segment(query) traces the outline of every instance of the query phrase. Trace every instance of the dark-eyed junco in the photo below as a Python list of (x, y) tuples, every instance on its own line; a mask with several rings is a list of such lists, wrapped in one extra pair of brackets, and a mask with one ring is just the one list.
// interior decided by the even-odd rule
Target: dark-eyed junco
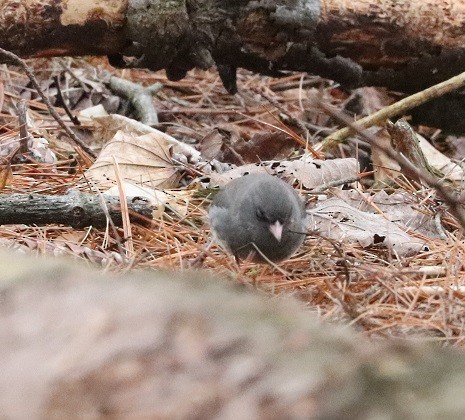
[(302, 201), (292, 187), (283, 181), (268, 174), (252, 173), (236, 179), (227, 184), (214, 198), (209, 210), (210, 223), (214, 236), (227, 250), (240, 259), (248, 258), (256, 262), (263, 262), (267, 259), (274, 262), (278, 262), (289, 258), (300, 246), (305, 238), (305, 209)]

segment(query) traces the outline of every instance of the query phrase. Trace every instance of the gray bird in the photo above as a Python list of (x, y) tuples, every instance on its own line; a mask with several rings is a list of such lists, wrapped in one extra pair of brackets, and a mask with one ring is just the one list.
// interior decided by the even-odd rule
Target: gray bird
[(236, 179), (227, 184), (214, 198), (209, 210), (210, 223), (214, 236), (226, 250), (230, 252), (238, 259), (244, 259), (248, 258), (255, 262), (266, 262), (261, 253), (269, 260), (277, 262), (287, 259), (299, 248), (305, 238), (305, 219), (306, 215), (303, 202), (292, 187), (280, 179), (267, 174), (252, 173)]

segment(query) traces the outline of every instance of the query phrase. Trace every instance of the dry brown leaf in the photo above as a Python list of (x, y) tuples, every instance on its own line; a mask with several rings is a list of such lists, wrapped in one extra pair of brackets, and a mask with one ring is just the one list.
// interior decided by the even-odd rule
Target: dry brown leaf
[(308, 225), (309, 229), (318, 231), (323, 237), (328, 237), (339, 241), (358, 242), (362, 247), (366, 247), (374, 245), (381, 245), (386, 247), (395, 253), (400, 257), (404, 257), (414, 255), (421, 251), (425, 246), (424, 242), (416, 238), (410, 236), (394, 223), (382, 217), (381, 215), (363, 212), (351, 206), (338, 198), (331, 198), (319, 204), (318, 207), (308, 211), (309, 215)]
[(239, 153), (245, 162), (250, 163), (273, 159), (279, 159), (287, 157), (296, 148), (296, 142), (286, 133), (279, 131), (270, 132), (256, 133), (247, 141), (242, 141), (242, 143), (234, 147), (234, 150)]
[(221, 153), (223, 146), (223, 137), (216, 128), (211, 131), (199, 141), (199, 148), (203, 158), (207, 160), (217, 159)]
[(112, 140), (105, 145), (94, 164), (85, 173), (87, 177), (98, 183), (101, 188), (112, 187), (116, 179), (114, 168), (114, 161), (118, 162), (121, 175), (124, 180), (129, 180), (139, 185), (144, 185), (156, 188), (172, 188), (177, 186), (180, 177), (180, 173), (171, 158), (171, 145), (164, 137), (154, 133), (138, 136), (129, 135), (119, 131)]
[(200, 140), (199, 145), (202, 156), (205, 160), (217, 159), (221, 161), (237, 164), (252, 163), (256, 163), (266, 160), (283, 158), (288, 156), (295, 148), (296, 143), (289, 135), (280, 131), (266, 132), (261, 132), (244, 135), (238, 130), (234, 130), (227, 126), (223, 125), (207, 134), (204, 138)]
[(350, 98), (347, 102), (345, 109), (350, 112), (357, 114), (359, 116), (365, 116), (370, 115), (380, 110), (393, 103), (393, 98), (388, 95), (388, 90), (377, 87), (361, 87), (353, 91)]
[(205, 160), (216, 159), (223, 162), (227, 162), (235, 164), (242, 164), (244, 163), (239, 150), (244, 141), (243, 137), (245, 135), (237, 125), (231, 124), (222, 124), (215, 127), (216, 128), (199, 142), (199, 145), (202, 156)]

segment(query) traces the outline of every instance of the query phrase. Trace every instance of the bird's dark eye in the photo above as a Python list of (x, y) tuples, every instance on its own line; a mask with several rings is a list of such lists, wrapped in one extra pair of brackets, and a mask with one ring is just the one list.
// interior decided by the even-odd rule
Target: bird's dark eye
[(262, 209), (258, 208), (257, 208), (256, 212), (256, 216), (259, 220), (264, 221), (266, 221), (267, 220), (265, 214)]

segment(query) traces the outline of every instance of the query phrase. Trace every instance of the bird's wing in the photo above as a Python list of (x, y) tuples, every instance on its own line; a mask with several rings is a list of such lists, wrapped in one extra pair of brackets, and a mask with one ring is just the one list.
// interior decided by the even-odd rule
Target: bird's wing
[(212, 207), (218, 207), (227, 209), (227, 208), (231, 207), (232, 203), (233, 203), (232, 199), (234, 198), (232, 194), (228, 194), (225, 190), (220, 190), (216, 195), (213, 200), (211, 208)]
[(224, 208), (231, 210), (235, 210), (240, 206), (243, 201), (249, 194), (250, 189), (245, 187), (250, 187), (253, 191), (254, 184), (258, 181), (253, 178), (243, 178), (235, 179), (233, 183), (229, 183), (221, 190), (216, 195), (213, 200), (212, 205)]

